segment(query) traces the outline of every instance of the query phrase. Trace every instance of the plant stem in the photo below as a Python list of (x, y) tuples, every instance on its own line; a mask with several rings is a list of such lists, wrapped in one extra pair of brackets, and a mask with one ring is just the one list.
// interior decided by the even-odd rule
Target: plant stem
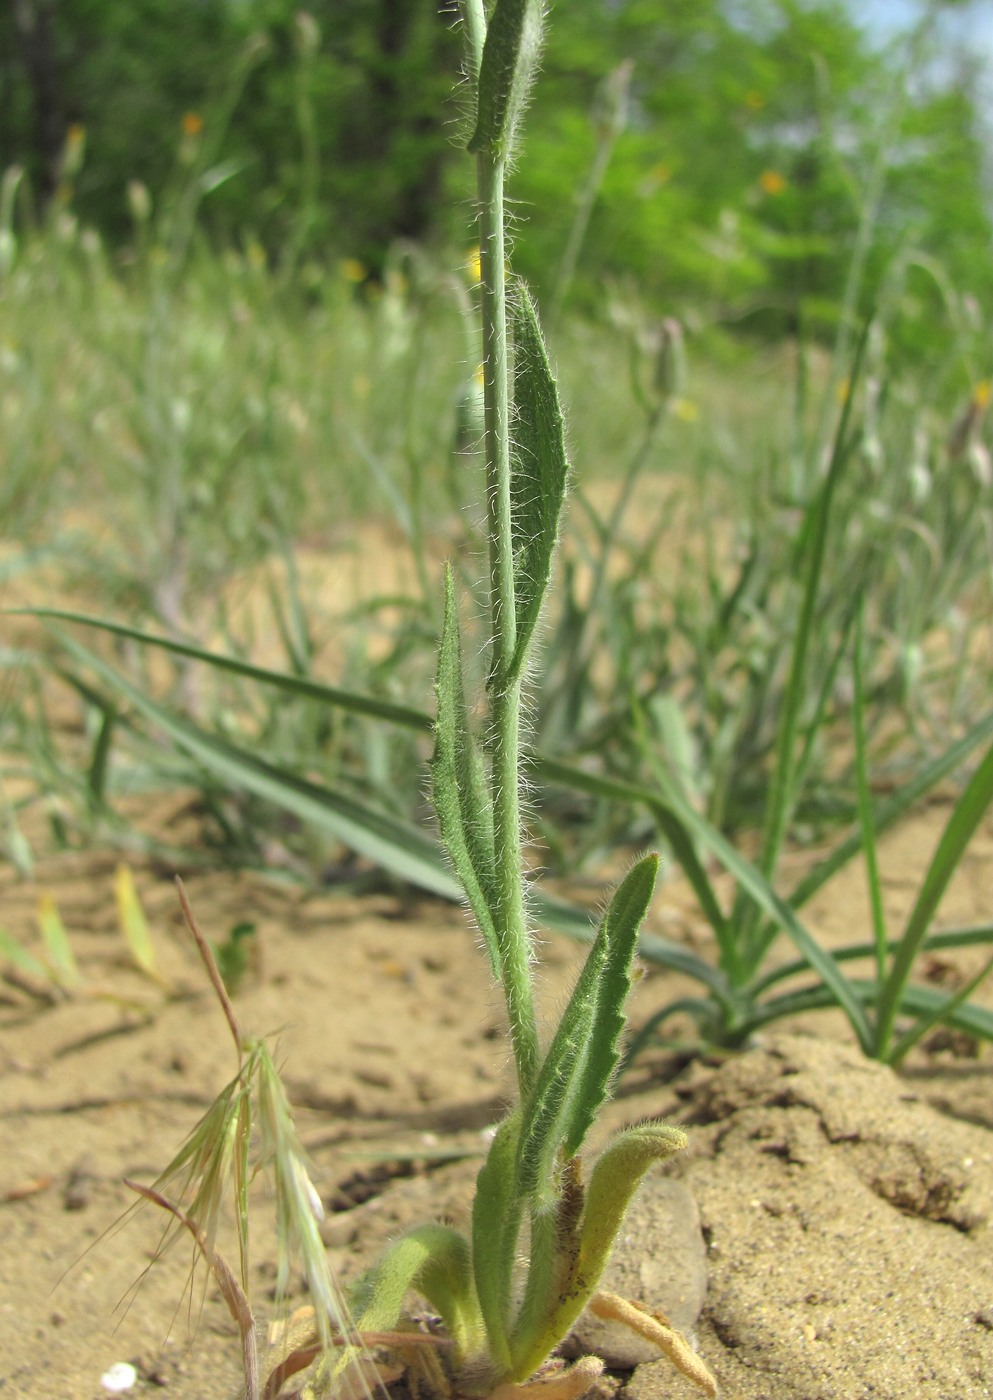
[(507, 326), (503, 187), (504, 164), (483, 153), (477, 157), (481, 278), (481, 306), (484, 386), (484, 434), (490, 565), (490, 607), (492, 650), (490, 668), (491, 780), (494, 809), (494, 840), (497, 925), (500, 939), (501, 971), (520, 1091), (523, 1098), (532, 1084), (538, 1063), (538, 1047), (530, 968), (530, 951), (524, 903), (519, 786), (521, 679), (510, 674), (517, 636), (511, 498), (509, 359)]

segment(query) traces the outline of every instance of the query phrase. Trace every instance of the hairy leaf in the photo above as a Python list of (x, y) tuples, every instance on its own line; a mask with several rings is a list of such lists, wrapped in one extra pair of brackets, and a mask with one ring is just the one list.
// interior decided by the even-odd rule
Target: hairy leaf
[(494, 852), (492, 803), (482, 762), (471, 733), (464, 693), (457, 607), (452, 572), (448, 568), (445, 583), (445, 609), (436, 680), (437, 710), (434, 753), (431, 764), (434, 804), (442, 837), (484, 938), (495, 976), (500, 974), (500, 946), (494, 915)]
[(516, 1158), (521, 1116), (516, 1111), (498, 1129), (479, 1175), (473, 1204), (472, 1251), (476, 1291), (485, 1325), (491, 1356), (500, 1368), (510, 1369), (509, 1335), (511, 1290), (523, 1202), (516, 1188)]
[(523, 283), (518, 282), (511, 304), (514, 345), (514, 402), (515, 426), (512, 450), (511, 513), (516, 611), (516, 645), (510, 673), (520, 673), (550, 579), (568, 473), (562, 414), (555, 383), (533, 301)]
[(495, 163), (505, 160), (512, 148), (515, 131), (524, 110), (540, 51), (543, 26), (543, 0), (498, 0), (487, 30), (478, 77), (477, 123), (467, 148), (470, 152), (485, 155)]
[(653, 1163), (667, 1160), (686, 1147), (688, 1138), (679, 1127), (660, 1121), (637, 1125), (617, 1135), (598, 1160), (591, 1175), (587, 1190), (585, 1211), (580, 1230), (580, 1246), (577, 1283), (592, 1293), (607, 1262), (611, 1248), (634, 1192)]
[(405, 1298), (409, 1291), (417, 1290), (437, 1311), (461, 1356), (478, 1346), (481, 1339), (481, 1321), (474, 1291), (469, 1246), (464, 1237), (449, 1226), (428, 1224), (414, 1228), (394, 1242), (386, 1251), (373, 1271), (359, 1284), (356, 1312), (357, 1331), (394, 1331), (402, 1314)]
[(578, 1151), (597, 1112), (607, 1096), (610, 1081), (619, 1061), (618, 1042), (625, 1023), (623, 1008), (630, 985), (630, 971), (640, 927), (651, 898), (658, 870), (658, 856), (650, 855), (639, 861), (618, 888), (606, 913), (542, 1067), (525, 1111), (518, 1152), (518, 1185), (522, 1194), (550, 1205), (553, 1191), (553, 1163), (560, 1148), (569, 1158)]

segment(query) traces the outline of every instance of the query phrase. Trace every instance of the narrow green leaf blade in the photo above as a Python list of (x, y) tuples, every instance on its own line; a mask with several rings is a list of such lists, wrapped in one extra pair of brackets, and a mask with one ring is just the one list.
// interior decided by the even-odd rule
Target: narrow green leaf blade
[(431, 762), (432, 794), (442, 838), (486, 944), (495, 976), (500, 974), (500, 942), (495, 921), (493, 814), (491, 799), (482, 763), (470, 729), (464, 692), (457, 606), (452, 570), (447, 569), (445, 581), (445, 608), (436, 679), (437, 711), (434, 754)]
[(881, 1054), (885, 1057), (902, 994), (921, 944), (942, 897), (976, 829), (993, 800), (993, 745), (991, 745), (957, 802), (942, 834), (910, 915), (887, 978), (880, 995), (877, 1034)]
[(115, 894), (117, 905), (119, 926), (136, 966), (153, 981), (162, 986), (167, 985), (157, 967), (154, 945), (146, 916), (135, 883), (132, 869), (127, 863), (120, 863), (115, 874)]
[(515, 423), (512, 451), (511, 508), (517, 636), (511, 671), (516, 676), (523, 665), (550, 579), (568, 473), (563, 417), (556, 387), (534, 304), (524, 284), (518, 282), (511, 303), (514, 349), (514, 401)]
[(0, 964), (6, 961), (21, 974), (25, 974), (43, 984), (49, 983), (51, 979), (51, 972), (29, 952), (6, 930), (0, 929)]
[(579, 1243), (568, 1278), (533, 1331), (531, 1345), (523, 1355), (515, 1358), (519, 1375), (526, 1376), (539, 1364), (576, 1321), (595, 1291), (632, 1196), (641, 1180), (653, 1163), (666, 1160), (686, 1146), (687, 1136), (681, 1129), (664, 1122), (650, 1122), (627, 1130), (616, 1137), (602, 1155), (594, 1168), (586, 1194), (586, 1202), (579, 1228)]
[(314, 700), (357, 714), (379, 719), (407, 728), (427, 732), (432, 730), (432, 718), (426, 713), (410, 707), (330, 686), (305, 676), (259, 667), (237, 657), (215, 652), (120, 623), (68, 610), (38, 608), (27, 610), (13, 610), (10, 615), (26, 615), (83, 625), (163, 650), (175, 655), (202, 662), (214, 668), (274, 687), (302, 698)]
[(683, 1130), (662, 1120), (637, 1125), (617, 1135), (598, 1159), (590, 1178), (581, 1233), (579, 1272), (591, 1278), (594, 1287), (607, 1261), (612, 1244), (622, 1223), (628, 1204), (643, 1176), (654, 1163), (667, 1160), (686, 1147), (688, 1139)]
[(61, 636), (62, 643), (74, 657), (127, 697), (136, 710), (161, 728), (178, 746), (234, 787), (246, 789), (331, 832), (342, 842), (396, 876), (453, 902), (461, 899), (461, 886), (446, 868), (436, 844), (421, 831), (381, 811), (270, 764), (247, 751), (176, 716), (152, 700), (97, 655), (67, 636)]
[[(993, 710), (981, 719), (964, 735), (936, 758), (927, 763), (898, 791), (875, 805), (872, 815), (874, 830), (878, 836), (894, 825), (896, 821), (940, 781), (955, 772), (965, 761), (973, 750), (993, 737)], [(851, 859), (859, 854), (862, 848), (861, 830), (857, 828), (806, 874), (789, 895), (788, 901), (792, 907), (799, 908)]]
[(46, 892), (40, 895), (38, 903), (38, 922), (46, 953), (53, 975), (64, 991), (73, 991), (81, 986), (82, 978), (58, 907), (53, 897)]

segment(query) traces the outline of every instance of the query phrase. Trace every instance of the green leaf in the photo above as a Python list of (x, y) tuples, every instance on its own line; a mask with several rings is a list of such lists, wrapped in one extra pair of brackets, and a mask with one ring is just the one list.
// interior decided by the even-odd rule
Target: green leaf
[(563, 419), (556, 386), (533, 302), (524, 284), (519, 281), (510, 303), (514, 341), (514, 429), (511, 476), (511, 520), (516, 611), (516, 645), (510, 668), (512, 677), (521, 672), (550, 578), (568, 472)]
[(733, 966), (734, 948), (729, 942), (728, 922), (722, 911), (712, 884), (696, 853), (693, 841), (685, 826), (663, 801), (648, 789), (584, 770), (536, 752), (533, 758), (533, 766), (538, 776), (574, 791), (582, 791), (618, 802), (644, 804), (648, 806), (691, 885), (721, 949), (722, 971), (704, 963), (684, 949), (653, 936), (643, 936), (642, 945), (646, 956), (706, 983), (718, 997), (727, 997), (726, 966)]
[(38, 904), (38, 922), (52, 974), (62, 989), (68, 991), (78, 989), (83, 983), (59, 909), (53, 897), (47, 893), (41, 893)]
[(359, 1284), (358, 1295), (354, 1303), (357, 1331), (393, 1331), (401, 1319), (405, 1297), (412, 1289), (421, 1294), (439, 1313), (461, 1358), (481, 1341), (482, 1325), (474, 1294), (469, 1246), (464, 1237), (452, 1228), (437, 1223), (416, 1227), (395, 1241), (386, 1251), (372, 1272)]
[[(930, 934), (922, 942), (919, 952), (950, 950), (964, 947), (989, 946), (993, 941), (993, 923)], [(749, 988), (752, 996), (757, 998), (774, 985), (804, 972), (808, 966), (803, 960), (794, 960), (776, 967)], [(832, 947), (832, 956), (838, 962), (871, 958), (877, 949), (874, 941)], [(899, 949), (901, 940), (889, 939), (885, 946), (886, 954), (893, 954)]]
[(445, 608), (436, 679), (437, 709), (434, 753), (431, 764), (433, 801), (443, 840), (486, 944), (494, 974), (500, 976), (500, 942), (495, 921), (493, 815), (491, 799), (482, 762), (470, 730), (463, 685), (461, 648), (453, 576), (450, 567), (445, 576)]
[(688, 1140), (684, 1131), (674, 1125), (659, 1121), (635, 1125), (616, 1136), (596, 1163), (587, 1188), (586, 1205), (580, 1231), (579, 1275), (592, 1292), (608, 1259), (610, 1251), (631, 1199), (646, 1172), (655, 1163), (667, 1160), (685, 1147)]
[(543, 0), (498, 0), (487, 30), (478, 77), (477, 124), (468, 145), (469, 152), (486, 155), (494, 163), (503, 161), (511, 150), (516, 127), (522, 115), (540, 51), (543, 25)]
[[(305, 698), (421, 732), (432, 732), (435, 722), (426, 712), (336, 688), (293, 674), (256, 667), (236, 657), (220, 654), (123, 625), (72, 612), (41, 609), (28, 611), (32, 615), (82, 624), (115, 634), (186, 657)], [(586, 942), (593, 936), (588, 913), (554, 896), (534, 891), (530, 900), (536, 916), (545, 926)], [(434, 870), (426, 871), (423, 881), (409, 873), (403, 877), (446, 899), (459, 900), (460, 888), (437, 858)], [(686, 950), (680, 950), (676, 944), (665, 944), (668, 965), (704, 980), (720, 976)], [(93, 652), (54, 629), (54, 634), (72, 654), (89, 666), (100, 659)], [(173, 720), (169, 713), (147, 701), (133, 687), (127, 690), (137, 706), (148, 715), (152, 706), (156, 720)], [(299, 808), (295, 791), (284, 792), (282, 804), (304, 819), (323, 824), (320, 816), (307, 815)], [(105, 680), (122, 690), (129, 683), (102, 660), (97, 668)], [(198, 751), (196, 756), (209, 767), (216, 767), (204, 753)], [(196, 730), (201, 741), (211, 742), (213, 737)], [(280, 795), (266, 791), (271, 800), (281, 801)], [(91, 695), (92, 704), (101, 705), (100, 697)], [(394, 867), (384, 861), (383, 868), (390, 870)], [(660, 953), (664, 941), (658, 940)]]
[(485, 1162), (478, 1175), (472, 1215), (472, 1253), (476, 1292), (485, 1323), (490, 1354), (500, 1369), (509, 1370), (511, 1359), (509, 1343), (510, 1313), (518, 1239), (522, 1216), (523, 1200), (516, 1188), (516, 1163), (520, 1121), (520, 1112), (515, 1112), (498, 1127)]
[(235, 789), (247, 790), (332, 833), (337, 838), (390, 873), (455, 902), (462, 896), (459, 884), (446, 869), (436, 844), (418, 829), (350, 797), (312, 783), (178, 717), (149, 698), (101, 658), (69, 637), (61, 636), (62, 644), (80, 661), (125, 695), (138, 711), (161, 728), (181, 748)]
[(0, 961), (6, 961), (19, 972), (46, 984), (52, 980), (51, 971), (22, 946), (8, 931), (0, 929)]
[(615, 893), (559, 1025), (525, 1109), (518, 1151), (518, 1187), (522, 1194), (548, 1206), (554, 1198), (554, 1160), (561, 1148), (567, 1158), (577, 1153), (596, 1114), (606, 1097), (610, 1081), (619, 1061), (618, 1042), (625, 1023), (623, 1008), (630, 986), (630, 970), (639, 930), (653, 893), (659, 858), (652, 854), (638, 862)]
[(136, 889), (132, 870), (125, 862), (118, 866), (115, 877), (115, 896), (117, 901), (119, 926), (136, 966), (148, 977), (161, 986), (167, 985), (157, 969), (154, 947), (146, 916)]
[(659, 791), (583, 773), (557, 761), (540, 760), (539, 770), (559, 782), (616, 798), (627, 796), (628, 800), (644, 803), (651, 811), (658, 806), (666, 807), (672, 819), (684, 828), (686, 841), (695, 840), (707, 848), (750, 896), (761, 911), (781, 928), (793, 942), (809, 967), (818, 974), (830, 989), (834, 1000), (845, 1013), (865, 1052), (871, 1054), (871, 1034), (864, 1010), (829, 952), (821, 947), (798, 919), (794, 911), (776, 892), (759, 870), (733, 847), (716, 827), (688, 804), (673, 787)]
[(524, 1379), (538, 1366), (569, 1331), (595, 1291), (634, 1191), (652, 1163), (664, 1161), (685, 1147), (687, 1139), (683, 1130), (663, 1122), (652, 1122), (628, 1129), (613, 1140), (596, 1164), (586, 1192), (585, 1206), (578, 1229), (578, 1245), (568, 1274), (556, 1296), (549, 1299), (545, 1315), (529, 1333), (526, 1347), (515, 1358), (515, 1379)]
[(27, 615), (84, 625), (164, 650), (176, 655), (203, 662), (211, 667), (271, 686), (303, 698), (315, 700), (350, 712), (384, 720), (407, 728), (428, 732), (432, 729), (431, 716), (419, 710), (327, 685), (304, 676), (255, 666), (237, 657), (222, 654), (119, 623), (71, 611), (43, 608), (11, 611), (11, 615)]
[[(802, 546), (796, 554), (804, 566), (803, 591), (778, 727), (775, 754), (765, 806), (765, 821), (758, 870), (768, 881), (773, 879), (798, 794), (800, 756), (797, 752), (797, 739), (807, 682), (809, 646), (816, 632), (815, 615), (819, 597), (833, 500), (836, 488), (852, 451), (853, 439), (847, 431), (871, 322), (865, 323), (851, 369), (850, 385), (835, 434), (831, 457), (824, 483), (811, 502), (802, 525)], [(770, 944), (766, 932), (757, 926), (759, 909), (740, 886), (732, 922), (737, 926), (744, 962), (754, 972)]]
[[(874, 830), (878, 836), (892, 826), (924, 795), (941, 780), (956, 771), (976, 746), (993, 738), (993, 711), (977, 722), (964, 736), (919, 770), (911, 780), (891, 796), (875, 805), (872, 816)], [(862, 850), (862, 832), (857, 828), (810, 871), (790, 893), (788, 901), (792, 907), (799, 908), (826, 883), (828, 879)]]
[(961, 861), (966, 848), (993, 799), (993, 745), (991, 745), (957, 802), (943, 832), (908, 919), (888, 976), (881, 990), (878, 1008), (877, 1047), (881, 1057), (886, 1058), (895, 1017), (915, 959), (942, 897)]

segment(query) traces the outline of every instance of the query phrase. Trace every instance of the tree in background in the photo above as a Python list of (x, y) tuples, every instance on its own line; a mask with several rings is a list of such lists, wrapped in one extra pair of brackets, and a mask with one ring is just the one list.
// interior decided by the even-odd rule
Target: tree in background
[[(944, 295), (941, 277), (982, 301), (993, 297), (989, 190), (985, 188), (974, 69), (962, 55), (937, 60), (936, 8), (927, 11), (911, 38), (876, 48), (838, 0), (589, 0), (559, 4), (532, 116), (528, 160), (510, 183), (519, 212), (516, 263), (546, 299), (554, 289), (580, 194), (589, 217), (571, 285), (574, 306), (594, 306), (606, 278), (694, 317), (774, 335), (802, 324), (825, 335), (848, 302), (903, 286), (924, 322)], [(115, 242), (131, 236), (126, 189), (137, 178), (160, 197), (200, 123), (215, 145), (217, 166), (198, 225), (222, 242), (259, 239), (276, 263), (348, 255), (374, 274), (396, 238), (444, 242), (461, 235), (467, 190), (455, 149), (459, 115), (447, 98), (460, 56), (449, 12), (432, 0), (273, 0), (17, 0), (0, 14), (0, 162), (23, 162), (43, 202), (58, 186), (68, 132), (85, 133), (86, 157), (74, 180), (75, 209)], [(598, 166), (597, 93), (620, 65), (631, 65), (626, 127), (612, 135), (609, 164)], [(231, 81), (249, 44), (258, 56), (235, 91)]]

